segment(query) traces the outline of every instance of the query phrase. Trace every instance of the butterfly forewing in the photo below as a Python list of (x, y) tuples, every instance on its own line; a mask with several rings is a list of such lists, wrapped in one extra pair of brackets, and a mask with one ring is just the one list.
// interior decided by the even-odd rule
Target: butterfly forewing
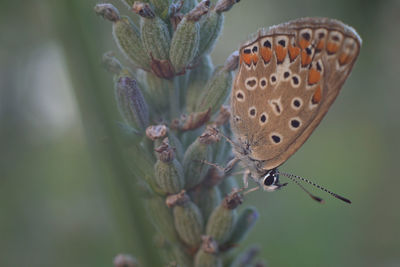
[(244, 44), (240, 49), (240, 65), (234, 84), (231, 98), (232, 116), (232, 128), (240, 146), (245, 146), (249, 157), (263, 162), (263, 169), (272, 169), (282, 164), (304, 143), (321, 120), (338, 94), (342, 85), (349, 74), (359, 52), (361, 40), (353, 29), (336, 20), (321, 18), (305, 18), (272, 27), (266, 31), (260, 31), (254, 39)]

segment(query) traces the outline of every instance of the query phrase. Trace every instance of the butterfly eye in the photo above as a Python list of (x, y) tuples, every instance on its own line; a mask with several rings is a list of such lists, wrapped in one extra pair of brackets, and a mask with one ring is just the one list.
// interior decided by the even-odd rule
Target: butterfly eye
[(274, 175), (271, 175), (269, 174), (264, 178), (264, 182), (263, 182), (265, 186), (272, 186), (270, 185), (274, 184), (275, 180), (276, 180)]

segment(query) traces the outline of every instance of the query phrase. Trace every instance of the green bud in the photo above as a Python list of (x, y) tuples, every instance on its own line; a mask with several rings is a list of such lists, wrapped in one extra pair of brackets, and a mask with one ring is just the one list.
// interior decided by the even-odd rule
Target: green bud
[(241, 213), (238, 218), (238, 219), (231, 236), (228, 242), (230, 244), (236, 244), (242, 241), (253, 227), (259, 216), (259, 215), (256, 209), (252, 207), (246, 207)]
[(185, 69), (192, 61), (196, 55), (198, 49), (200, 38), (200, 26), (198, 22), (202, 15), (208, 12), (209, 1), (203, 1), (194, 8), (194, 9), (187, 14), (178, 25), (171, 42), (171, 47), (169, 55), (172, 64), (174, 68), (176, 73), (179, 73), (185, 70)]
[(198, 0), (184, 0), (181, 9), (180, 7), (180, 12), (182, 12), (184, 14), (188, 13), (190, 11), (196, 6), (198, 5)]
[(212, 162), (212, 149), (210, 144), (214, 143), (219, 140), (218, 134), (211, 131), (211, 129), (207, 129), (204, 133), (193, 142), (187, 149), (184, 156), (183, 165), (185, 177), (185, 188), (189, 189), (197, 185), (204, 179), (209, 167), (210, 166), (204, 162)]
[(233, 189), (239, 189), (239, 186), (235, 178), (233, 177), (226, 177), (219, 185), (219, 189), (220, 187), (221, 194), (223, 197), (231, 193)]
[(179, 236), (183, 242), (191, 247), (198, 247), (201, 242), (201, 235), (203, 231), (203, 218), (201, 213), (199, 209), (192, 201), (188, 200), (188, 201), (181, 205), (177, 205), (173, 207), (173, 213), (175, 221), (175, 227), (177, 231)]
[(159, 153), (159, 158), (155, 165), (155, 175), (156, 181), (158, 185), (165, 193), (170, 194), (175, 194), (179, 192), (183, 189), (184, 179), (183, 174), (183, 170), (181, 165), (175, 158), (173, 148), (170, 147), (168, 143), (164, 143), (156, 149), (156, 152)]
[(144, 98), (135, 80), (128, 77), (122, 77), (116, 82), (115, 89), (115, 96), (118, 106), (120, 113), (124, 119), (126, 123), (137, 129), (143, 130), (147, 127), (149, 120), (149, 116), (148, 107)]
[(167, 207), (163, 198), (158, 196), (153, 196), (145, 201), (146, 209), (149, 213), (149, 217), (157, 231), (161, 234), (170, 242), (175, 242), (179, 239), (176, 231), (174, 227), (174, 219), (171, 210)]
[(149, 99), (152, 103), (153, 109), (159, 114), (163, 113), (168, 108), (169, 104), (169, 102), (165, 100), (168, 99), (169, 95), (169, 85), (170, 81), (160, 78), (152, 73), (147, 71), (144, 75), (145, 80), (147, 85), (146, 90), (147, 95), (149, 96)]
[(183, 146), (181, 142), (175, 134), (174, 132), (170, 131), (168, 133), (168, 137), (171, 147), (173, 147), (175, 150), (176, 156), (179, 161), (182, 161), (183, 159), (184, 154), (184, 150)]
[(202, 214), (205, 221), (207, 221), (209, 216), (212, 212), (219, 204), (221, 200), (221, 194), (219, 188), (215, 186), (211, 187), (199, 187), (194, 190), (191, 194), (194, 203), (196, 203), (201, 211)]
[(215, 241), (220, 245), (227, 241), (230, 237), (237, 219), (237, 213), (236, 208), (242, 201), (241, 197), (238, 193), (233, 193), (224, 198), (223, 202), (213, 211), (207, 223), (206, 230), (206, 234), (214, 238)]
[(149, 4), (147, 4), (140, 2), (135, 2), (132, 10), (141, 16), (140, 27), (141, 25), (142, 42), (146, 52), (152, 59), (161, 60), (167, 60), (168, 58), (170, 42), (170, 36), (169, 32), (168, 27), (163, 20), (156, 16)]
[(223, 266), (222, 261), (220, 256), (212, 253), (208, 253), (203, 250), (199, 250), (196, 255), (194, 261), (194, 267), (221, 267)]
[(200, 112), (206, 110), (211, 109), (211, 114), (213, 114), (219, 110), (229, 94), (232, 84), (232, 79), (233, 77), (232, 70), (236, 68), (235, 64), (237, 63), (238, 57), (236, 51), (227, 59), (223, 67), (217, 67), (211, 79), (207, 83), (204, 89), (202, 94), (199, 99), (196, 106), (196, 111)]
[(113, 35), (117, 45), (123, 54), (135, 65), (141, 68), (148, 70), (150, 69), (150, 59), (143, 46), (141, 40), (139, 31), (135, 24), (131, 21), (129, 17), (123, 16), (121, 19), (113, 23)]
[(108, 72), (119, 75), (123, 68), (123, 67), (119, 60), (115, 57), (114, 52), (110, 51), (105, 53), (104, 52), (102, 59), (102, 63), (107, 70)]
[(207, 54), (211, 52), (221, 32), (223, 25), (224, 18), (223, 14), (216, 12), (214, 8), (208, 14), (205, 20), (202, 21), (200, 29), (200, 42), (199, 46), (198, 55), (201, 56)]
[(200, 58), (196, 67), (196, 68), (191, 70), (188, 78), (189, 84), (186, 91), (186, 112), (190, 113), (194, 112), (196, 105), (197, 101), (199, 97), (203, 91), (205, 85), (211, 76), (213, 69), (213, 65), (211, 59), (212, 58), (208, 55)]
[(154, 8), (154, 10), (157, 15), (164, 20), (166, 20), (168, 17), (169, 6), (171, 5), (172, 1), (170, 0), (149, 0), (149, 1), (152, 5)]
[(171, 248), (171, 254), (172, 258), (177, 264), (177, 266), (182, 267), (188, 267), (192, 266), (192, 260), (189, 255), (188, 255), (184, 252), (184, 248), (182, 246), (176, 245)]

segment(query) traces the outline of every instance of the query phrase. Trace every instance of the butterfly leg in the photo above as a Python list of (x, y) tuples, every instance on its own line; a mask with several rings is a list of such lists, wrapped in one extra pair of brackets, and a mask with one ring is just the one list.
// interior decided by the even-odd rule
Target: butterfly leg
[(243, 189), (247, 189), (249, 186), (249, 182), (250, 172), (249, 170), (245, 170), (245, 171), (242, 178), (243, 180)]

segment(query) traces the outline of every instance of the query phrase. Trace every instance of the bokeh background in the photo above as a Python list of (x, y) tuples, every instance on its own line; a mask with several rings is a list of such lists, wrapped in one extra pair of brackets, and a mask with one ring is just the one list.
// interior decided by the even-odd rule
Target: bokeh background
[[(132, 253), (142, 258), (153, 256), (147, 223), (140, 200), (136, 196), (131, 174), (122, 160), (115, 141), (118, 137), (116, 108), (114, 104), (112, 78), (101, 68), (100, 59), (103, 52), (116, 49), (111, 36), (111, 24), (94, 15), (93, 8), (97, 1), (88, 0), (5, 1), (0, 9), (0, 254), (0, 266), (111, 266), (114, 255), (120, 252)], [(281, 169), (310, 178), (332, 190), (350, 198), (354, 202), (350, 206), (318, 192), (327, 202), (323, 205), (313, 202), (294, 184), (276, 193), (254, 193), (245, 200), (259, 209), (260, 218), (243, 247), (249, 244), (258, 244), (269, 266), (400, 266), (399, 152), (400, 116), (400, 1), (393, 1), (243, 0), (227, 13), (223, 33), (212, 55), (215, 65), (222, 64), (227, 56), (250, 34), (260, 28), (305, 16), (325, 16), (339, 19), (356, 28), (363, 40), (360, 57), (336, 102), (324, 120), (309, 140)], [(115, 0), (114, 4), (129, 13)]]

